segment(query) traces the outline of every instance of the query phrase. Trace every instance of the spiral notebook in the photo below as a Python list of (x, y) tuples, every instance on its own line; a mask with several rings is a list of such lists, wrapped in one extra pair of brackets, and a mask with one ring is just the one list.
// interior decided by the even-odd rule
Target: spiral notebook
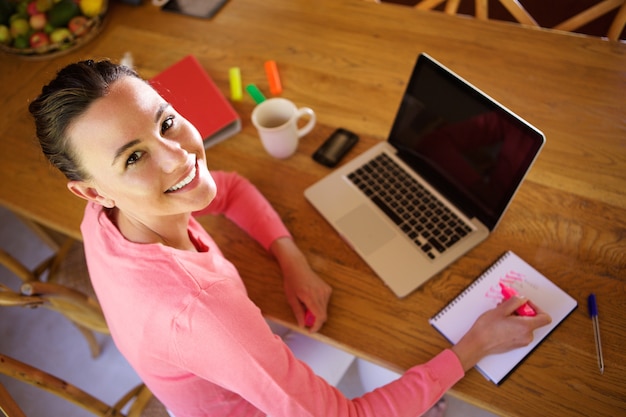
[(528, 298), (531, 302), (551, 316), (552, 320), (551, 324), (535, 330), (533, 342), (528, 346), (500, 354), (496, 354), (485, 357), (476, 366), (477, 370), (498, 386), (577, 306), (577, 301), (512, 251), (508, 251), (446, 306), (429, 320), (430, 324), (452, 343), (457, 343), (482, 313), (497, 306), (503, 299), (499, 286), (501, 282), (515, 289), (519, 294)]

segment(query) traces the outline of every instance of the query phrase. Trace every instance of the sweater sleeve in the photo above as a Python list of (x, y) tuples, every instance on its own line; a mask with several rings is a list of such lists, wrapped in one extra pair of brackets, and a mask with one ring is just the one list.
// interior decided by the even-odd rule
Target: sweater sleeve
[[(417, 416), (427, 410), (455, 383), (463, 376), (463, 371), (455, 354), (447, 349), (426, 364), (412, 368), (397, 380), (357, 399), (349, 400), (339, 391), (319, 377), (305, 364), (296, 359), (281, 339), (271, 333), (256, 307), (241, 293), (229, 290), (228, 283), (222, 282), (204, 290), (176, 320), (174, 342), (172, 349), (182, 366), (196, 375), (237, 394), (270, 416), (306, 417), (323, 416), (348, 417)], [(205, 344), (198, 340), (197, 335), (208, 335)]]
[(267, 250), (277, 238), (291, 236), (278, 214), (264, 196), (248, 180), (233, 172), (212, 171), (211, 173), (217, 186), (217, 194), (214, 200), (204, 209), (194, 213), (194, 216), (209, 214), (223, 214), (245, 231), (256, 240)]

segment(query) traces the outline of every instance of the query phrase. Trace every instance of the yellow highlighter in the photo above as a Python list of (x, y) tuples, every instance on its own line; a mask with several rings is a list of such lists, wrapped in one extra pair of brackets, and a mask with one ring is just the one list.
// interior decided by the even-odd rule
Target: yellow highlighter
[(242, 88), (241, 75), (239, 67), (233, 67), (229, 69), (230, 88), (231, 94), (231, 99), (235, 101), (241, 101), (243, 93)]

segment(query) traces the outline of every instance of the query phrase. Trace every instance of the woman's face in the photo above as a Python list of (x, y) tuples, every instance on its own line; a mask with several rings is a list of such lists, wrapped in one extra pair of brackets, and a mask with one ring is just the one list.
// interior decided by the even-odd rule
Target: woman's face
[(91, 178), (84, 181), (72, 181), (68, 186), (75, 194), (108, 207), (114, 206), (127, 215), (139, 218), (164, 216), (186, 213), (206, 207), (215, 196), (216, 186), (207, 168), (202, 138), (194, 126), (179, 114), (144, 81), (133, 77), (124, 77), (111, 85), (109, 93), (91, 104), (85, 113), (72, 122), (68, 130), (71, 145), (77, 156), (79, 163)]

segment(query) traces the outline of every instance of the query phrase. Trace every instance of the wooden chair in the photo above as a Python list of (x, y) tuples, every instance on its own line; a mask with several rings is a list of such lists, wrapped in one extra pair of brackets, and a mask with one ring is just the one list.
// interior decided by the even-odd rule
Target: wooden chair
[(573, 31), (598, 18), (618, 8), (619, 9), (607, 32), (607, 37), (609, 40), (618, 41), (621, 33), (626, 25), (626, 0), (604, 0), (574, 16), (559, 24), (553, 27), (557, 30)]
[[(524, 8), (517, 0), (498, 0), (513, 16), (520, 23), (535, 27), (539, 27), (538, 23), (535, 20)], [(445, 2), (444, 12), (448, 14), (456, 14), (458, 10), (461, 0), (423, 0), (415, 5), (415, 8), (422, 10), (431, 10), (437, 7), (441, 4)], [(475, 0), (475, 13), (477, 18), (481, 20), (488, 20), (488, 0)]]
[[(140, 384), (127, 393), (117, 402), (113, 405), (109, 405), (71, 384), (40, 369), (36, 368), (0, 353), (0, 373), (37, 387), (60, 397), (100, 417), (170, 417), (166, 409), (152, 394), (144, 384)], [(7, 417), (25, 417), (24, 412), (0, 383), (0, 411)], [(128, 413), (122, 413), (126, 406), (130, 405)]]
[[(612, 23), (607, 32), (606, 36), (609, 40), (618, 41), (621, 33), (626, 25), (626, 0), (603, 0), (551, 28), (555, 30), (569, 31), (573, 31), (618, 8), (619, 9)], [(534, 18), (533, 18), (518, 0), (498, 0), (517, 21), (522, 24), (533, 27), (541, 27)], [(445, 2), (444, 12), (448, 14), (457, 14), (461, 0), (421, 0), (414, 7), (420, 10), (433, 10)], [(488, 9), (488, 0), (475, 0), (475, 15), (477, 19), (484, 20), (488, 20), (489, 16)]]
[(100, 347), (92, 331), (109, 334), (109, 330), (89, 279), (82, 243), (71, 239), (66, 239), (58, 251), (32, 270), (28, 268), (4, 250), (0, 249), (0, 263), (9, 269), (23, 281), (19, 292), (12, 291), (5, 286), (0, 287), (0, 306), (44, 307), (59, 312), (71, 321), (83, 335), (87, 341), (93, 357), (97, 357), (100, 352)]

